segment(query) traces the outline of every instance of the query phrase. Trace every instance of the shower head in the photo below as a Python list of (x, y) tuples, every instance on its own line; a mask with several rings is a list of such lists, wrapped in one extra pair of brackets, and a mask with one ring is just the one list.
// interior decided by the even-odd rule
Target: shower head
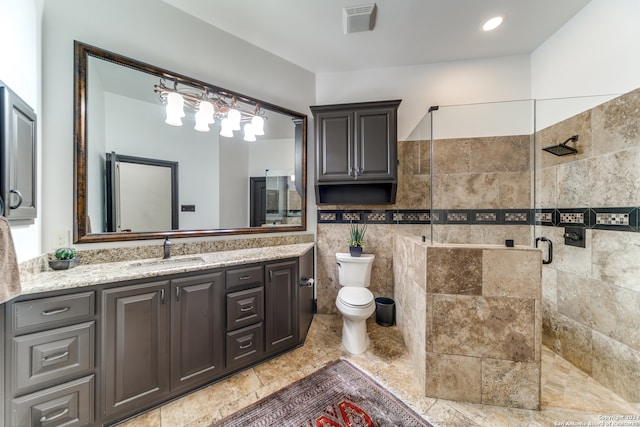
[(570, 154), (577, 154), (578, 150), (576, 148), (565, 145), (569, 142), (574, 142), (575, 144), (578, 140), (578, 135), (574, 135), (562, 143), (557, 145), (549, 146), (542, 149), (548, 152), (557, 156), (562, 156)]

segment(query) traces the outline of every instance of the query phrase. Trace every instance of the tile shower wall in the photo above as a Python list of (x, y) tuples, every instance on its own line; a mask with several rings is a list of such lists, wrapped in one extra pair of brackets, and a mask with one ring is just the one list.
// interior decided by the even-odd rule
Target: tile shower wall
[(394, 275), (398, 281), (395, 291), (398, 309), (397, 324), (411, 359), (411, 364), (426, 396), (502, 406), (532, 409), (540, 409), (541, 323), (540, 299), (541, 291), (541, 252), (530, 248), (505, 248), (494, 245), (442, 245), (432, 246), (415, 237), (397, 233), (394, 247)]
[(381, 205), (345, 206), (323, 205), (318, 208), (317, 240), (318, 244), (318, 312), (336, 314), (335, 301), (339, 287), (335, 257), (335, 252), (347, 252), (348, 221), (368, 223), (365, 251), (377, 255), (373, 265), (371, 289), (375, 296), (393, 297), (393, 235), (398, 231), (430, 239), (431, 230), (429, 222), (434, 221), (434, 240), (439, 242), (504, 244), (506, 239), (513, 239), (516, 245), (530, 245), (532, 240), (531, 184), (529, 171), (530, 163), (531, 137), (516, 136), (434, 140), (434, 182), (433, 197), (435, 210), (429, 212), (431, 195), (430, 178), (430, 154), (429, 141), (398, 141), (398, 187), (395, 205)]
[(640, 89), (627, 94), (539, 131), (537, 135), (539, 147), (556, 144), (572, 135), (579, 134), (578, 154), (559, 157), (540, 151), (538, 155), (537, 176), (537, 206), (556, 208), (562, 221), (587, 224), (585, 249), (563, 245), (563, 228), (543, 225), (537, 233), (548, 237), (555, 243), (553, 263), (543, 267), (543, 342), (557, 353), (627, 400), (640, 401), (640, 283), (640, 235), (637, 231), (637, 208), (640, 202)]

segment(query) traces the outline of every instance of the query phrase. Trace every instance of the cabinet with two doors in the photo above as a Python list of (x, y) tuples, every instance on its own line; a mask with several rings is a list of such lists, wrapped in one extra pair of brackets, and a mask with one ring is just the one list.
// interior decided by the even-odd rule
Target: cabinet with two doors
[(371, 102), (315, 106), (310, 107), (314, 115), (316, 154), (316, 194), (318, 203), (394, 203), (397, 182), (397, 110), (401, 100)]
[(302, 344), (309, 325), (300, 324), (300, 264), (298, 258), (145, 279), (88, 288), (82, 292), (69, 292), (29, 299), (22, 297), (4, 305), (5, 339), (4, 419), (7, 425), (52, 426), (79, 426), (110, 425)]

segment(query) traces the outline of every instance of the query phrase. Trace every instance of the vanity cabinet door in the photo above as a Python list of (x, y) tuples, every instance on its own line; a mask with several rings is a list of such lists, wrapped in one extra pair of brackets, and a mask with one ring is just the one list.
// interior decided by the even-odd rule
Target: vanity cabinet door
[(225, 320), (223, 307), (224, 283), (224, 275), (222, 271), (213, 273), (172, 280), (172, 314), (171, 337), (172, 356), (171, 365), (171, 392), (181, 389), (193, 387), (210, 381), (224, 373), (224, 324)]
[(102, 290), (102, 309), (103, 321), (102, 330), (103, 410), (105, 419), (112, 419), (134, 413), (160, 400), (169, 394), (169, 295), (169, 280), (162, 280), (153, 282)]
[(266, 305), (265, 315), (266, 329), (266, 353), (275, 353), (298, 344), (299, 328), (298, 298), (297, 273), (297, 260), (291, 260), (283, 262), (265, 265), (265, 283)]

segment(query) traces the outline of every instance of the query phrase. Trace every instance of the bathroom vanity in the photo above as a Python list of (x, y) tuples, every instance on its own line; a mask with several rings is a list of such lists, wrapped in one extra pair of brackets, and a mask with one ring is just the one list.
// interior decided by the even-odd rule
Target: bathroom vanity
[(301, 345), (306, 336), (311, 318), (313, 291), (313, 242), (268, 248), (248, 249), (175, 257), (168, 260), (157, 259), (86, 265), (65, 272), (43, 272), (23, 285), (24, 294), (0, 307), (4, 331), (4, 425), (62, 425), (75, 426), (108, 425), (141, 412)]

